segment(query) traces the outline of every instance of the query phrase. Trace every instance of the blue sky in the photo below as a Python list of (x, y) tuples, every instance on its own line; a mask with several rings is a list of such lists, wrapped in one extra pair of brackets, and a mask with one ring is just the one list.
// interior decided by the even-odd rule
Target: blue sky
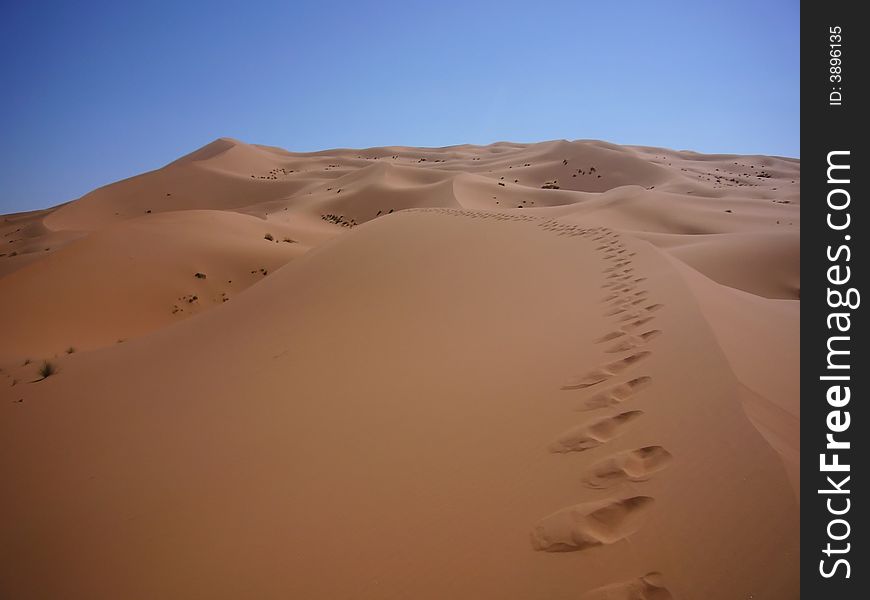
[(580, 1), (402, 2), (183, 1), (82, 2), (4, 2), (0, 15), (0, 213), (50, 206), (75, 198), (96, 187), (158, 167), (222, 135), (299, 151), (385, 145), (444, 146), (449, 144), (584, 138), (712, 152), (758, 153), (799, 156), (799, 1), (585, 2)]

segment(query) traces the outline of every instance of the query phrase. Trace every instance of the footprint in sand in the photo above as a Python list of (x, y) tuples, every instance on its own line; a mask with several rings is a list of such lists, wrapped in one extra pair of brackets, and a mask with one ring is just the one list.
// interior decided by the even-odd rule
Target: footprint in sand
[(636, 289), (636, 286), (629, 283), (617, 282), (612, 285), (611, 290), (622, 293), (627, 293)]
[(584, 483), (589, 487), (599, 489), (608, 488), (627, 481), (634, 482), (642, 482), (647, 480), (654, 474), (666, 468), (673, 458), (671, 454), (661, 446), (648, 446), (620, 453), (598, 463), (591, 468), (589, 473), (584, 479)]
[(644, 314), (638, 310), (633, 310), (633, 311), (621, 316), (617, 320), (620, 322), (636, 320), (645, 316)]
[(604, 369), (610, 373), (616, 374), (622, 371), (647, 358), (651, 355), (651, 351), (642, 351), (616, 361), (606, 364)]
[(631, 322), (623, 326), (623, 330), (630, 331), (640, 327), (654, 319), (655, 318), (651, 316), (647, 316), (649, 317), (644, 317)]
[(626, 295), (624, 292), (619, 297), (610, 301), (605, 303), (607, 307), (611, 308), (618, 307), (630, 307), (635, 299), (631, 296)]
[(604, 351), (607, 353), (614, 353), (632, 350), (643, 345), (660, 334), (661, 330), (651, 330), (641, 334), (638, 336), (633, 336), (623, 340), (609, 347)]
[(622, 331), (612, 331), (598, 339), (593, 343), (597, 343), (595, 344), (606, 342), (626, 335), (626, 333)]
[(674, 595), (664, 586), (662, 574), (656, 572), (651, 572), (634, 580), (604, 586), (591, 591), (581, 596), (579, 600), (672, 600)]
[[(625, 302), (637, 300), (639, 298), (647, 296), (649, 292), (644, 289), (636, 290), (638, 287), (629, 283), (624, 283), (625, 289), (618, 290), (614, 290), (613, 294), (619, 297), (620, 300)], [(650, 301), (647, 297), (646, 302)]]
[(642, 415), (642, 411), (636, 410), (621, 413), (615, 416), (600, 419), (590, 424), (577, 427), (566, 432), (548, 446), (551, 453), (581, 452), (601, 445), (617, 437), (623, 433), (630, 423)]
[(563, 552), (578, 551), (601, 545), (614, 543), (636, 532), (642, 525), (647, 513), (654, 502), (653, 498), (646, 496), (636, 496), (615, 501), (580, 504), (563, 509), (544, 518), (532, 529), (531, 540), (535, 550), (550, 552)]
[(581, 389), (592, 386), (604, 381), (643, 360), (647, 358), (651, 355), (651, 351), (641, 351), (619, 360), (608, 363), (601, 368), (592, 371), (574, 381), (570, 382), (562, 387), (563, 390), (576, 389)]
[(631, 302), (634, 298), (630, 296), (630, 294), (624, 290), (621, 290), (613, 288), (612, 290), (617, 297), (604, 303), (608, 306), (615, 306), (621, 304), (627, 304)]
[(584, 402), (578, 410), (582, 411), (599, 409), (617, 405), (627, 400), (635, 394), (651, 384), (652, 378), (648, 376), (643, 376), (635, 378), (592, 396), (584, 401)]

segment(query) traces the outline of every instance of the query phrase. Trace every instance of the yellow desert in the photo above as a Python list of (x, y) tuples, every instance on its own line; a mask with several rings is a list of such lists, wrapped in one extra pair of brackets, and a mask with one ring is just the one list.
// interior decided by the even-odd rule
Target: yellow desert
[(799, 471), (800, 161), (775, 156), (708, 154), (585, 140), (419, 148), (385, 147), (298, 153), (221, 138), (155, 171), (114, 183), (54, 208), (3, 216), (0, 225), (0, 511), (0, 588), (8, 598), (123, 599), (245, 598), (711, 600), (795, 598), (799, 596)]

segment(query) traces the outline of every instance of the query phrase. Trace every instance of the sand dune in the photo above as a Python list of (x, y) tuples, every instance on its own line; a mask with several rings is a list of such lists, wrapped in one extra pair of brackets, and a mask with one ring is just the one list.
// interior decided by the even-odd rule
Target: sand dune
[[(115, 183), (57, 208), (3, 217), (0, 266), (0, 473), (7, 485), (0, 499), (0, 595), (17, 598), (649, 598), (795, 598), (798, 594), (799, 336), (799, 161), (776, 157), (713, 155), (585, 141), (418, 149), (398, 147), (295, 153), (222, 138), (158, 170)], [(44, 360), (56, 370), (43, 379)]]

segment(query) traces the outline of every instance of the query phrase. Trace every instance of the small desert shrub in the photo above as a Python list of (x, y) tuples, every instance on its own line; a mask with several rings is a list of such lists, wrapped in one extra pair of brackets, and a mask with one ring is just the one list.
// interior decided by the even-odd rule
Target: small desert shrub
[(66, 351), (67, 354), (71, 354), (75, 352), (77, 350), (72, 346), (71, 346), (67, 348)]
[(274, 237), (269, 233), (267, 233), (263, 238), (269, 241), (274, 241)]
[(42, 379), (45, 379), (57, 373), (57, 367), (52, 363), (48, 361), (44, 361), (38, 372)]
[(207, 275), (201, 272), (198, 272), (194, 274), (195, 277), (199, 279), (206, 279)]
[(30, 364), (31, 363), (31, 359), (28, 358), (24, 360), (23, 365), (24, 366), (26, 366)]

